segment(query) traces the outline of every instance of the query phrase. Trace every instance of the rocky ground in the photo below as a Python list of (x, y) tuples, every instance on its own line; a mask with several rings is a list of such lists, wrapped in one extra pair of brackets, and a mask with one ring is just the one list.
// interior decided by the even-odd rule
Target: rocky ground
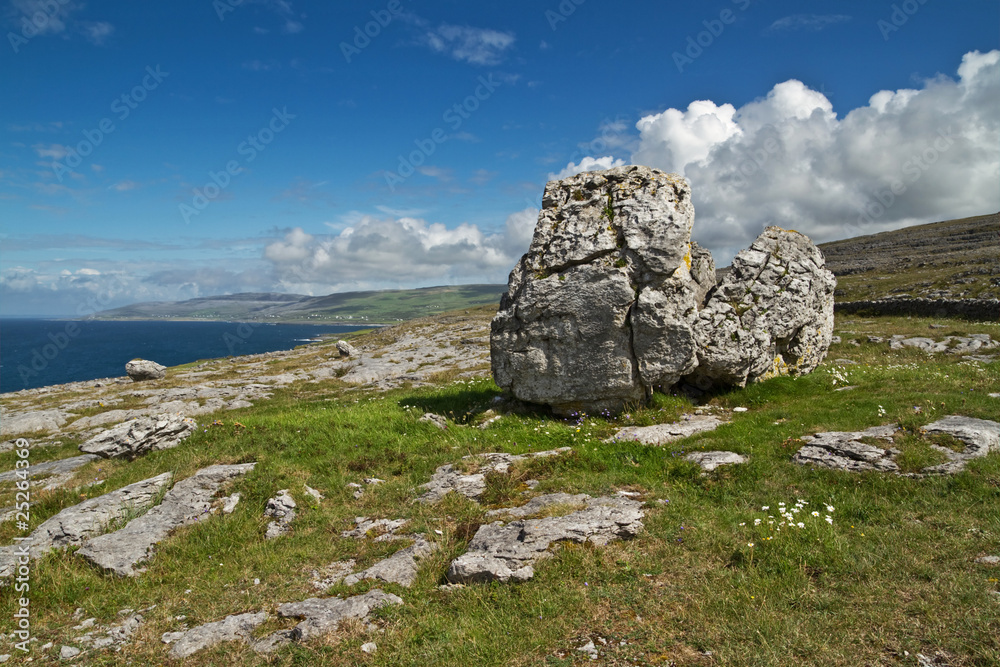
[[(0, 397), (5, 452), (16, 447), (16, 438), (28, 437), (33, 447), (64, 448), (75, 443), (85, 452), (34, 465), (25, 473), (34, 489), (72, 489), (75, 494), (102, 483), (95, 468), (105, 458), (137, 459), (164, 448), (182, 447), (194, 421), (247, 409), (281, 392), (334, 382), (374, 393), (484, 375), (489, 369), (489, 311), (485, 309), (383, 329), (345, 345), (316, 345), (285, 352), (203, 362), (169, 370), (165, 379), (142, 382), (116, 378), (18, 392)], [(233, 513), (241, 498), (229, 490), (235, 481), (255, 470), (252, 462), (208, 466), (178, 481), (169, 470), (71, 506), (34, 528), (27, 542), (0, 547), (0, 578), (16, 574), (16, 549), (22, 545), (34, 559), (53, 549), (67, 548), (111, 577), (139, 578), (173, 530), (211, 516)], [(507, 506), (487, 511), (490, 521), (477, 527), (461, 554), (450, 551), (442, 591), (480, 582), (522, 583), (533, 579), (537, 563), (552, 557), (554, 543), (573, 543), (603, 546), (614, 540), (632, 540), (644, 531), (644, 521), (659, 501), (625, 487), (600, 495), (551, 490), (534, 492), (540, 481), (528, 479)], [(182, 660), (224, 642), (236, 642), (263, 656), (289, 645), (311, 642), (341, 627), (367, 627), (376, 634), (379, 624), (370, 616), (380, 608), (408, 604), (405, 598), (374, 587), (358, 594), (291, 600), (228, 615), (190, 628), (179, 622), (159, 637), (166, 658)], [(422, 566), (451, 548), (438, 531), (412, 530), (407, 519), (356, 517), (356, 527), (340, 536), (364, 544), (402, 541), (406, 546), (362, 569), (346, 557), (313, 574), (317, 592), (339, 585), (413, 586)], [(436, 506), (457, 495), (478, 504), (491, 481), (531, 462), (573, 456), (573, 448), (565, 447), (519, 455), (494, 452), (458, 457), (437, 469), (407, 500)], [(805, 466), (899, 473), (893, 439), (900, 426), (874, 422), (868, 431), (803, 433), (794, 461)], [(68, 621), (65, 645), (34, 647), (53, 659), (80, 661), (133, 643), (153, 609), (121, 609), (121, 623), (103, 625), (81, 617)], [(1000, 346), (989, 334), (958, 335), (929, 329), (926, 336), (900, 335), (850, 338), (842, 328), (835, 345), (882, 346), (889, 353), (968, 358), (967, 363), (991, 363), (988, 353)], [(921, 475), (957, 474), (971, 460), (1000, 450), (1000, 423), (952, 414), (927, 426), (926, 432), (954, 437), (966, 447), (938, 447), (948, 461), (922, 470)], [(735, 422), (748, 410), (706, 405), (669, 423), (621, 427), (606, 442), (663, 447)], [(317, 504), (333, 502), (314, 489), (301, 487), (280, 490), (266, 504), (267, 539), (279, 538), (294, 528), (299, 508), (292, 495), (311, 497)], [(754, 457), (729, 451), (696, 451), (683, 455), (709, 475), (721, 467), (745, 464)], [(590, 660), (605, 654), (607, 641), (596, 635), (569, 653)], [(356, 500), (384, 481), (370, 477), (349, 485)], [(494, 411), (480, 415), (479, 429), (486, 434), (505, 407), (498, 403)], [(423, 419), (444, 432), (456, 425), (442, 415), (428, 414)], [(19, 480), (17, 468), (0, 474), (0, 483)], [(360, 648), (365, 655), (377, 651), (376, 642), (366, 641)], [(8, 646), (0, 655), (15, 655)]]
[(828, 267), (838, 278), (837, 302), (867, 300), (887, 297), (950, 299), (1000, 299), (1000, 263), (997, 259), (1000, 248), (1000, 214), (994, 214), (917, 226), (820, 245)]

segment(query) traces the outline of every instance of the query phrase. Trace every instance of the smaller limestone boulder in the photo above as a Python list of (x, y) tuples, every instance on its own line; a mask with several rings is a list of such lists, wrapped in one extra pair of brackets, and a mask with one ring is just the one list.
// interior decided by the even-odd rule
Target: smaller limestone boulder
[(79, 449), (85, 453), (96, 454), (105, 458), (116, 458), (121, 457), (133, 459), (148, 452), (176, 447), (179, 443), (193, 432), (197, 425), (194, 420), (178, 414), (162, 414), (154, 417), (145, 416), (123, 423), (103, 432), (80, 445)]
[(166, 367), (155, 362), (141, 359), (135, 359), (130, 361), (126, 365), (126, 374), (135, 382), (160, 379), (165, 377)]
[(265, 535), (265, 539), (272, 539), (291, 532), (290, 524), (296, 515), (296, 502), (289, 494), (289, 489), (283, 489), (274, 497), (267, 501), (264, 516), (273, 520), (268, 524)]
[(340, 340), (336, 343), (336, 347), (341, 357), (358, 357), (359, 354), (356, 348), (344, 340)]

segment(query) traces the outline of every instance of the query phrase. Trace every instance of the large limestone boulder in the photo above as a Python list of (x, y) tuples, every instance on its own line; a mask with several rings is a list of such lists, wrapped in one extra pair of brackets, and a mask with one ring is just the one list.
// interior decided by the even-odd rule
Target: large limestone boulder
[(165, 377), (166, 367), (150, 360), (134, 359), (126, 363), (126, 374), (135, 382), (150, 380), (161, 379)]
[(692, 383), (703, 388), (718, 384), (740, 386), (779, 375), (809, 373), (821, 363), (830, 345), (833, 333), (835, 276), (825, 268), (825, 260), (820, 250), (803, 234), (769, 226), (749, 247), (736, 255), (732, 267), (700, 313), (695, 332), (699, 348), (699, 364), (691, 379)]
[(524, 401), (551, 405), (555, 413), (618, 411), (625, 403), (644, 401), (655, 386), (670, 386), (697, 366), (696, 345), (692, 327), (697, 318), (698, 297), (712, 286), (700, 284), (691, 274), (696, 265), (699, 280), (714, 281), (714, 272), (706, 271), (705, 253), (689, 242), (694, 216), (689, 185), (680, 177), (645, 167), (632, 166), (587, 173), (547, 184), (531, 247), (514, 269), (491, 331), (492, 368), (496, 382)]

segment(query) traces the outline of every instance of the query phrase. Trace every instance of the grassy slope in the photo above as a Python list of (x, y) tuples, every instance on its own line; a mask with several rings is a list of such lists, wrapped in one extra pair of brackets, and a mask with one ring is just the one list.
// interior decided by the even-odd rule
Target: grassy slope
[[(355, 558), (363, 568), (403, 545), (340, 538), (355, 516), (410, 518), (413, 531), (427, 531), (444, 549), (425, 564), (413, 589), (381, 586), (403, 597), (405, 605), (377, 613), (384, 631), (371, 635), (353, 623), (323, 641), (288, 648), (269, 663), (240, 645), (228, 644), (197, 655), (187, 664), (542, 665), (591, 664), (576, 648), (599, 635), (602, 664), (837, 665), (913, 665), (915, 653), (942, 651), (950, 665), (1000, 665), (1000, 569), (973, 564), (975, 557), (1000, 551), (1000, 455), (978, 461), (958, 476), (920, 480), (806, 469), (789, 462), (800, 435), (823, 430), (854, 429), (898, 421), (911, 430), (949, 413), (997, 419), (1000, 366), (845, 342), (832, 348), (829, 359), (853, 359), (857, 366), (829, 362), (809, 377), (778, 379), (711, 397), (719, 408), (749, 407), (718, 430), (663, 449), (600, 441), (620, 425), (668, 421), (693, 408), (683, 397), (665, 396), (612, 422), (590, 417), (577, 424), (535, 415), (508, 415), (484, 432), (471, 427), (499, 392), (488, 378), (382, 393), (345, 388), (336, 381), (291, 387), (251, 409), (200, 419), (203, 428), (177, 449), (155, 452), (132, 463), (100, 461), (81, 472), (79, 479), (106, 478), (100, 493), (171, 469), (181, 478), (210, 463), (259, 461), (256, 471), (234, 486), (244, 497), (236, 512), (183, 529), (159, 547), (145, 575), (127, 582), (104, 576), (69, 554), (49, 556), (32, 574), (34, 630), (41, 642), (71, 643), (70, 616), (77, 607), (110, 624), (120, 608), (151, 609), (137, 641), (119, 653), (91, 655), (90, 664), (160, 664), (166, 659), (160, 633), (196, 624), (313, 595), (308, 573), (338, 559)], [(449, 560), (461, 553), (487, 509), (452, 497), (433, 507), (413, 503), (414, 487), (427, 480), (435, 467), (475, 452), (534, 451), (570, 445), (572, 455), (533, 464), (508, 479), (490, 479), (489, 499), (495, 504), (514, 505), (526, 479), (541, 479), (539, 490), (603, 494), (625, 489), (641, 491), (647, 503), (646, 531), (636, 540), (600, 548), (568, 545), (538, 567), (535, 579), (521, 585), (476, 585), (450, 591), (438, 590)], [(287, 487), (301, 504), (291, 537), (263, 541), (265, 500)], [(835, 506), (833, 526), (804, 513), (805, 530), (771, 532), (752, 523), (799, 498), (826, 515), (825, 504)], [(838, 332), (845, 340), (870, 334), (929, 333), (926, 319), (838, 319)], [(751, 455), (750, 463), (703, 476), (680, 456), (686, 451), (724, 449)], [(35, 524), (78, 499), (63, 491), (52, 493), (32, 511)], [(344, 485), (371, 475), (388, 481), (355, 500)], [(943, 332), (1000, 334), (996, 325), (951, 321)], [(417, 420), (426, 410), (446, 414), (456, 422), (445, 432)], [(317, 507), (302, 492), (303, 482), (321, 490), (328, 498)], [(347, 596), (375, 586), (364, 584), (327, 591)], [(13, 601), (5, 594), (0, 602), (0, 617), (11, 618)], [(379, 644), (374, 656), (359, 652), (366, 640)], [(2, 542), (15, 535), (8, 523), (0, 529)], [(271, 621), (259, 634), (290, 623)], [(4, 469), (14, 462), (10, 453), (0, 455)], [(836, 393), (845, 380), (858, 388)]]
[(304, 297), (297, 295), (234, 295), (230, 297), (212, 297), (173, 303), (152, 303), (138, 304), (101, 312), (95, 316), (99, 319), (149, 319), (260, 320), (276, 322), (343, 322), (361, 320), (374, 323), (387, 323), (488, 304), (498, 304), (504, 285), (462, 285), (403, 290), (393, 290), (339, 293), (321, 297)]
[(838, 276), (837, 301), (867, 300), (888, 296), (967, 298), (1000, 298), (1000, 213), (915, 226), (899, 230), (823, 244), (819, 246), (826, 258), (828, 267)]

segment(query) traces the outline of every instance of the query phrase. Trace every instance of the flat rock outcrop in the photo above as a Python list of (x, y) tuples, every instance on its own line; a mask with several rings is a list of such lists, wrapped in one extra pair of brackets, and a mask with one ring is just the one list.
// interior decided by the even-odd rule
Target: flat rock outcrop
[(175, 484), (173, 488), (165, 494), (161, 503), (143, 515), (131, 521), (123, 528), (90, 540), (78, 551), (78, 555), (98, 566), (120, 576), (136, 576), (142, 572), (136, 568), (137, 564), (151, 557), (154, 545), (165, 539), (174, 528), (194, 522), (210, 511), (215, 494), (225, 482), (250, 472), (256, 463), (229, 465), (214, 465), (200, 470), (190, 477)]
[[(899, 472), (899, 467), (892, 458), (900, 452), (891, 447), (893, 434), (898, 430), (898, 425), (878, 426), (855, 432), (826, 432), (800, 438), (807, 444), (794, 454), (792, 460), (797, 463), (805, 465), (817, 465), (823, 467), (853, 471), (866, 471)], [(885, 441), (886, 448), (863, 442), (862, 439), (876, 439)]]
[(449, 582), (456, 583), (526, 581), (534, 576), (533, 564), (552, 555), (548, 548), (554, 543), (564, 541), (602, 545), (616, 539), (628, 539), (636, 536), (643, 528), (642, 519), (644, 515), (641, 502), (621, 497), (587, 498), (585, 508), (563, 516), (518, 520), (505, 524), (499, 521), (481, 526), (469, 544), (468, 551), (451, 563), (446, 575)]
[(668, 389), (685, 378), (704, 390), (715, 384), (740, 385), (774, 375), (810, 372), (823, 358), (832, 338), (834, 276), (825, 269), (822, 254), (804, 235), (771, 227), (734, 260), (733, 269), (717, 287), (711, 254), (691, 241), (694, 212), (689, 184), (678, 176), (638, 165), (582, 174), (547, 184), (531, 247), (514, 268), (491, 329), (492, 370), (497, 384), (522, 401), (548, 405), (557, 414), (616, 412), (629, 403), (645, 401), (654, 389)]
[[(881, 439), (891, 446), (893, 433), (898, 432), (898, 425), (877, 426), (860, 432), (829, 432), (801, 438), (806, 443), (791, 459), (797, 463), (854, 471), (870, 470), (884, 472), (901, 473), (894, 457), (901, 452), (890, 446), (886, 448), (863, 442), (862, 439)], [(922, 427), (921, 433), (928, 436), (946, 435), (956, 439), (965, 445), (960, 451), (933, 443), (929, 446), (949, 459), (944, 463), (923, 468), (917, 473), (908, 473), (908, 476), (952, 474), (962, 471), (970, 461), (1000, 450), (1000, 422), (952, 415)]]
[(7, 435), (56, 430), (63, 426), (70, 417), (70, 414), (62, 410), (54, 409), (29, 411), (21, 413), (13, 413), (5, 409), (0, 417), (0, 435)]
[(161, 641), (172, 645), (168, 656), (173, 659), (184, 659), (197, 652), (228, 641), (249, 641), (255, 628), (268, 620), (268, 614), (264, 612), (231, 615), (221, 620), (204, 624), (183, 632), (170, 632), (162, 634)]
[(949, 458), (949, 462), (939, 465), (926, 468), (922, 472), (932, 474), (953, 473), (962, 470), (970, 460), (983, 457), (992, 452), (1000, 450), (1000, 423), (988, 420), (952, 415), (927, 425), (921, 429), (926, 435), (949, 435), (963, 442), (965, 446), (962, 451), (957, 452), (949, 448), (936, 445), (931, 446)]
[(463, 461), (471, 460), (477, 464), (475, 472), (463, 472), (461, 463), (458, 467), (452, 464), (447, 464), (438, 468), (433, 475), (431, 481), (419, 487), (426, 491), (417, 500), (426, 503), (436, 502), (453, 491), (474, 501), (478, 499), (486, 489), (486, 475), (492, 473), (506, 474), (513, 464), (535, 458), (556, 456), (572, 450), (568, 446), (558, 449), (519, 455), (503, 453), (488, 453), (463, 457)]
[(273, 519), (266, 528), (265, 539), (272, 539), (291, 532), (291, 523), (296, 515), (296, 503), (289, 493), (289, 489), (282, 489), (275, 497), (268, 499), (263, 516)]
[(64, 509), (38, 526), (25, 541), (13, 546), (0, 547), (0, 578), (13, 575), (17, 557), (27, 549), (31, 558), (39, 558), (55, 547), (61, 549), (82, 544), (85, 539), (103, 532), (111, 525), (132, 513), (143, 511), (154, 503), (159, 494), (172, 481), (172, 474), (168, 472), (133, 484)]
[(279, 631), (253, 644), (255, 651), (262, 653), (269, 653), (289, 642), (306, 640), (324, 635), (337, 629), (341, 621), (348, 619), (365, 619), (373, 611), (386, 605), (401, 605), (404, 601), (396, 595), (386, 593), (379, 589), (373, 589), (363, 594), (344, 599), (338, 597), (330, 598), (311, 598), (299, 602), (282, 604), (278, 608), (278, 615), (285, 618), (305, 618), (292, 629)]
[(126, 363), (126, 374), (135, 382), (160, 379), (164, 378), (166, 374), (166, 367), (155, 362), (141, 359), (134, 359)]
[(633, 441), (648, 445), (664, 445), (688, 437), (695, 434), (714, 430), (726, 422), (714, 416), (708, 415), (685, 415), (680, 421), (669, 424), (659, 424), (642, 427), (629, 427), (623, 428), (605, 442), (614, 442)]
[(415, 582), (421, 561), (439, 550), (439, 544), (431, 542), (418, 535), (414, 537), (414, 541), (412, 545), (398, 551), (391, 556), (362, 571), (346, 576), (343, 580), (344, 585), (353, 585), (364, 580), (377, 580), (389, 583), (395, 583), (408, 588)]
[(747, 462), (748, 458), (734, 452), (724, 451), (704, 451), (702, 452), (693, 452), (684, 456), (685, 459), (698, 465), (706, 472), (710, 472), (723, 465), (739, 465)]
[[(61, 477), (71, 474), (84, 465), (100, 458), (92, 453), (83, 455), (30, 465), (24, 472), (31, 479), (39, 477)], [(0, 483), (18, 479), (19, 470), (8, 471), (0, 474)]]
[(155, 416), (144, 416), (125, 422), (103, 432), (79, 446), (81, 451), (107, 458), (121, 458), (133, 459), (148, 452), (176, 447), (180, 442), (191, 434), (198, 425), (194, 420), (178, 414), (162, 414)]

